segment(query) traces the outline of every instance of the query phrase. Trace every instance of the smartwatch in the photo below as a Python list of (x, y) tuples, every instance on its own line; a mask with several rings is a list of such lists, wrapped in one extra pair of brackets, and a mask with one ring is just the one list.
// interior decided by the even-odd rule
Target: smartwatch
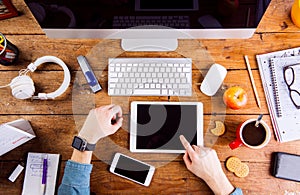
[(72, 147), (80, 151), (93, 151), (95, 148), (96, 144), (90, 144), (83, 138), (77, 137), (79, 136), (74, 136), (73, 142), (72, 143)]

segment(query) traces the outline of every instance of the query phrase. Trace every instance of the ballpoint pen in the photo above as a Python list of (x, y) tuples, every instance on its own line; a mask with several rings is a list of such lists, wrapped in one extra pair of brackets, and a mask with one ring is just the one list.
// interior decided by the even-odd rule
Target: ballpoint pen
[(42, 194), (44, 195), (46, 192), (47, 174), (48, 162), (48, 160), (47, 156), (46, 154), (43, 160), (43, 166), (42, 181)]

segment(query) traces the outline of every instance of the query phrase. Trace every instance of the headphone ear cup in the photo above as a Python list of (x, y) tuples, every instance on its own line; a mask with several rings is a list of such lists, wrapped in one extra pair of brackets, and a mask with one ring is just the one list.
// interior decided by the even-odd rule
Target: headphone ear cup
[(27, 75), (24, 75), (16, 77), (11, 81), (10, 86), (12, 90), (12, 94), (15, 98), (20, 99), (26, 99), (30, 98), (34, 95), (35, 89), (33, 80), (28, 76)]

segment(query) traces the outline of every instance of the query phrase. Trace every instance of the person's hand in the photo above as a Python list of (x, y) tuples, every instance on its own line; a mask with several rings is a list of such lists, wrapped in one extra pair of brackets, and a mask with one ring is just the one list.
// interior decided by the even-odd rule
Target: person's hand
[(186, 165), (187, 169), (199, 177), (206, 181), (207, 180), (221, 171), (222, 171), (218, 157), (214, 149), (193, 145), (191, 146), (187, 140), (182, 136), (180, 136), (180, 139), (184, 146), (186, 150), (185, 155), (184, 153), (183, 159)]
[(122, 125), (123, 118), (122, 117), (122, 111), (120, 106), (114, 105), (108, 105), (106, 106), (102, 106), (95, 109), (92, 109), (89, 113), (82, 128), (79, 133), (79, 137), (86, 139), (88, 143), (95, 144), (100, 139), (116, 132)]
[(186, 140), (184, 136), (180, 135), (180, 139), (186, 151), (183, 157), (184, 162), (187, 168), (187, 169), (206, 182), (214, 192), (216, 194), (227, 194), (231, 193), (235, 188), (231, 185), (223, 171), (218, 157), (216, 151), (210, 148), (199, 146), (192, 145)]

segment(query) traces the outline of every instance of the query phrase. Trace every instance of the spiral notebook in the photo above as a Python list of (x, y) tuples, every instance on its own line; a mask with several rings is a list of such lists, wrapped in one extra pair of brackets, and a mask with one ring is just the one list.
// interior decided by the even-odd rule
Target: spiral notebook
[[(25, 176), (24, 180), (23, 185), (22, 195), (37, 195), (41, 194), (46, 195), (54, 195), (56, 190), (56, 185), (57, 181), (59, 164), (60, 158), (60, 154), (40, 153), (29, 152), (27, 158)], [(42, 185), (43, 163), (43, 161), (46, 156), (47, 158), (48, 163), (47, 172), (47, 176), (46, 180), (45, 191), (43, 190)]]
[(296, 140), (300, 140), (300, 110), (295, 107), (290, 97), (288, 87), (284, 80), (283, 68), (286, 66), (293, 66), (297, 67), (296, 72), (295, 84), (299, 86), (292, 86), (300, 88), (300, 47), (296, 48), (258, 55), (256, 56), (262, 81), (267, 103), (276, 137), (279, 142), (284, 142)]

